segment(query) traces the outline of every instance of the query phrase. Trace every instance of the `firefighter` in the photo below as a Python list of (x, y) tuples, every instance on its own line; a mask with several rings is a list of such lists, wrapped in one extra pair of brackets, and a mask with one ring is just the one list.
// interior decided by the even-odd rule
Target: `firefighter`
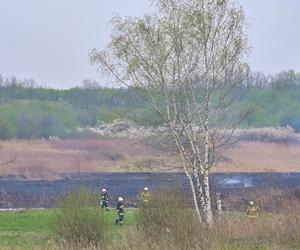
[(109, 211), (108, 206), (108, 195), (106, 189), (102, 189), (101, 195), (100, 197), (100, 201), (101, 207), (102, 209), (106, 209), (106, 211)]
[(246, 212), (249, 218), (253, 219), (257, 217), (257, 212), (258, 214), (259, 208), (256, 206), (255, 206), (253, 201), (251, 201), (250, 200), (249, 205), (246, 211)]
[(145, 187), (142, 193), (141, 194), (141, 200), (143, 205), (148, 205), (151, 199), (151, 194), (148, 188), (149, 187)]
[(123, 199), (124, 198), (120, 197), (119, 196), (118, 201), (116, 209), (118, 217), (117, 218), (115, 221), (115, 224), (118, 225), (118, 224), (121, 225), (123, 224), (124, 214), (124, 210)]

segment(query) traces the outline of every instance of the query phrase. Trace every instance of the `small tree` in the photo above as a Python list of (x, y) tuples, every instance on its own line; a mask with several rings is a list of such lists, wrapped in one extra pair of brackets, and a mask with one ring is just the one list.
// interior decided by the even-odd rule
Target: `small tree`
[(234, 97), (233, 93), (240, 86), (248, 68), (243, 60), (248, 51), (245, 28), (244, 14), (241, 7), (226, 0), (154, 0), (155, 13), (141, 18), (124, 18), (116, 17), (112, 19), (113, 31), (110, 42), (106, 50), (100, 51), (94, 50), (91, 55), (91, 61), (100, 65), (101, 69), (111, 74), (116, 80), (124, 85), (136, 87), (138, 91), (148, 97), (149, 102), (154, 110), (161, 116), (164, 126), (162, 132), (168, 140), (160, 141), (163, 146), (176, 157), (181, 160), (183, 169), (189, 180), (197, 213), (199, 220), (212, 225), (213, 219), (211, 205), (209, 181), (209, 171), (214, 162), (217, 150), (228, 142), (236, 126), (240, 120), (240, 115), (230, 114), (230, 119), (224, 119), (227, 107), (231, 104)]

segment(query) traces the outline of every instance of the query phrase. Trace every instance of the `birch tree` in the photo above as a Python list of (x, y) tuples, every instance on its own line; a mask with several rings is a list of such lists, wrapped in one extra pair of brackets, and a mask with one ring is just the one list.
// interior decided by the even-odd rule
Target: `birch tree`
[(94, 50), (91, 54), (91, 61), (99, 65), (100, 69), (114, 77), (119, 82), (128, 87), (135, 87), (139, 92), (147, 97), (151, 106), (161, 117), (163, 121), (163, 136), (169, 140), (161, 140), (160, 144), (181, 162), (181, 166), (189, 181), (196, 211), (200, 222), (204, 222), (211, 226), (213, 222), (209, 178), (209, 172), (215, 161), (216, 154), (221, 147), (227, 144), (235, 128), (240, 120), (240, 114), (230, 114), (230, 119), (225, 115), (228, 108), (232, 103), (235, 91), (241, 85), (248, 68), (244, 61), (248, 51), (244, 14), (242, 8), (235, 3), (225, 0), (153, 0), (154, 13), (137, 18), (130, 17), (122, 18), (117, 16), (112, 19), (113, 28), (110, 42), (104, 50)]

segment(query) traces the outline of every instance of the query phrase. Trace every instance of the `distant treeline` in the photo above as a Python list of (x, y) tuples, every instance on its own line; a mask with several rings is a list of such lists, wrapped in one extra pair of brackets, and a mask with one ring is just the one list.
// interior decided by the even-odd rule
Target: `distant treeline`
[[(103, 88), (96, 81), (84, 80), (82, 86), (63, 90), (47, 88), (37, 85), (34, 80), (20, 80), (15, 77), (4, 78), (0, 74), (0, 139), (17, 138), (21, 139), (44, 138), (51, 136), (63, 136), (79, 127), (90, 126), (94, 127), (114, 120), (127, 118), (133, 120), (138, 124), (146, 126), (157, 125), (161, 122), (159, 118), (148, 106), (147, 100), (139, 95), (135, 89), (124, 89)], [(239, 97), (231, 108), (230, 112), (237, 112), (237, 108), (251, 106), (254, 110), (240, 126), (245, 127), (290, 126), (300, 132), (300, 74), (291, 70), (282, 72), (276, 75), (266, 75), (261, 72), (251, 73), (239, 90)]]

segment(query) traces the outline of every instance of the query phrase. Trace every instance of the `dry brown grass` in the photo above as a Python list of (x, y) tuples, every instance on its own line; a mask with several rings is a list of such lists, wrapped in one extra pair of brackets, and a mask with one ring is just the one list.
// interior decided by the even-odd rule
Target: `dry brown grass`
[[(200, 227), (195, 228), (197, 236), (192, 243), (198, 242), (191, 246), (184, 246), (185, 240), (190, 242), (189, 238), (184, 239), (180, 244), (172, 239), (168, 232), (161, 236), (162, 239), (158, 241), (153, 240), (141, 232), (135, 229), (126, 231), (118, 236), (117, 240), (109, 243), (105, 246), (98, 247), (92, 246), (85, 248), (81, 246), (70, 246), (66, 244), (57, 245), (57, 242), (51, 242), (48, 247), (43, 249), (66, 249), (79, 250), (83, 249), (90, 250), (141, 250), (164, 250), (168, 249), (181, 250), (247, 250), (255, 249), (260, 250), (282, 250), (299, 249), (300, 245), (299, 225), (300, 227), (299, 215), (289, 215), (285, 214), (281, 215), (262, 214), (256, 221), (251, 221), (245, 217), (228, 218), (216, 223), (213, 229), (209, 230)], [(187, 221), (186, 224), (191, 222)]]
[(299, 249), (300, 245), (300, 205), (299, 200), (286, 196), (276, 190), (271, 191), (273, 196), (281, 196), (284, 202), (279, 208), (278, 213), (265, 212), (263, 208), (259, 213), (257, 218), (253, 219), (247, 217), (245, 212), (231, 212), (227, 213), (217, 220), (212, 228), (208, 228), (204, 225), (200, 225), (195, 218), (194, 210), (188, 204), (185, 193), (177, 192), (173, 190), (162, 190), (155, 194), (155, 200), (153, 200), (149, 207), (142, 208), (138, 214), (137, 228), (130, 233), (126, 232), (121, 240), (112, 243), (107, 249), (144, 249), (148, 250), (161, 249), (200, 249), (215, 250), (262, 249)]
[(259, 128), (241, 129), (237, 129), (234, 136), (240, 140), (247, 141), (256, 141), (274, 143), (294, 144), (299, 143), (299, 139), (292, 128), (290, 127), (267, 127), (263, 128)]
[(138, 226), (131, 231), (124, 232), (120, 240), (112, 242), (103, 249), (141, 249), (150, 250), (173, 249), (199, 249), (213, 250), (270, 249), (299, 249), (300, 245), (300, 215), (299, 213), (300, 205), (299, 201), (289, 202), (288, 210), (282, 210), (278, 213), (270, 213), (261, 211), (255, 219), (248, 218), (245, 213), (241, 213), (231, 212), (224, 215), (221, 219), (217, 220), (212, 228), (208, 228), (204, 225), (200, 225), (195, 219), (194, 210), (185, 207), (181, 202), (185, 199), (183, 194), (179, 197), (172, 192), (162, 192), (156, 198), (155, 202), (139, 214), (142, 225), (138, 222)]
[(214, 171), (219, 172), (300, 172), (300, 144), (283, 144), (260, 142), (240, 142), (240, 143), (231, 148), (227, 149), (224, 154), (231, 160), (228, 162), (223, 162), (218, 164)]
[(5, 141), (1, 143), (1, 154), (9, 157), (14, 160), (9, 164), (0, 167), (0, 175), (14, 175), (27, 178), (44, 178), (53, 179), (58, 178), (59, 174), (63, 173), (78, 172), (110, 172), (131, 171), (139, 171), (142, 169), (135, 163), (145, 161), (154, 163), (163, 158), (163, 155), (153, 148), (143, 145), (137, 141), (131, 140), (121, 140), (69, 140), (47, 141), (42, 140), (28, 141), (19, 141), (15, 140), (9, 141)]
[[(0, 154), (2, 159), (12, 159), (12, 163), (5, 165), (0, 165), (0, 175), (14, 175), (25, 178), (41, 178), (54, 179), (58, 178), (60, 173), (81, 172), (126, 172), (149, 171), (167, 171), (174, 166), (176, 166), (176, 162), (170, 160), (164, 153), (160, 152), (152, 147), (145, 145), (135, 140), (126, 139), (100, 140), (83, 140), (69, 140), (47, 141), (43, 140), (25, 141), (20, 140), (2, 141), (0, 147)], [(227, 149), (223, 152), (228, 160), (221, 162), (212, 170), (215, 172), (300, 172), (300, 144), (284, 144), (260, 142), (240, 142), (239, 144)]]

